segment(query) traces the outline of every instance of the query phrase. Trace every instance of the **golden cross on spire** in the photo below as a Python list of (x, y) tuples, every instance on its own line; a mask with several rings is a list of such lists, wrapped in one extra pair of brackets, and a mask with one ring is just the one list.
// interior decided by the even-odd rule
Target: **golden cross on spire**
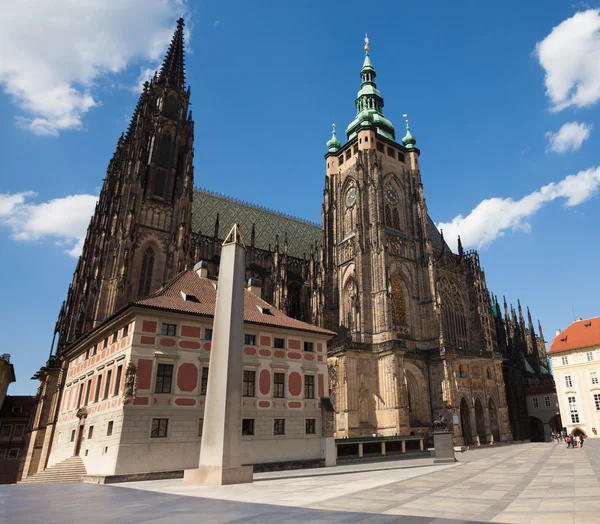
[(369, 39), (367, 34), (365, 34), (365, 40), (364, 38), (365, 44), (364, 48), (367, 53), (369, 50)]

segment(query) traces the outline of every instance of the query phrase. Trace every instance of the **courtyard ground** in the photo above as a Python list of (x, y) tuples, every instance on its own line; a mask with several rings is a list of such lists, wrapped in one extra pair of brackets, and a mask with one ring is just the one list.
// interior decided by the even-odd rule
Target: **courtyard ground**
[(249, 523), (320, 522), (419, 523), (474, 522), (534, 523), (600, 523), (600, 440), (587, 440), (583, 449), (568, 449), (562, 444), (523, 444), (473, 450), (456, 455), (460, 462), (453, 466), (434, 466), (431, 458), (421, 458), (340, 466), (329, 468), (256, 474), (254, 484), (218, 487), (185, 487), (180, 479), (110, 485), (70, 484), (0, 486), (0, 523), (127, 523), (140, 522), (163, 523), (212, 523), (239, 522)]

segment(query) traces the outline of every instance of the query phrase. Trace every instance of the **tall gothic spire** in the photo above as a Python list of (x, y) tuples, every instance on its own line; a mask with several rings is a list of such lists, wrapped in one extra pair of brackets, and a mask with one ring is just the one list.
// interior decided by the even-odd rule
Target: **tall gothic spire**
[(382, 110), (384, 105), (384, 100), (376, 86), (375, 80), (376, 76), (376, 72), (372, 64), (369, 53), (369, 39), (365, 36), (365, 56), (362, 68), (360, 74), (362, 82), (361, 87), (357, 95), (356, 102), (357, 115), (355, 119), (348, 127), (346, 131), (348, 140), (354, 138), (361, 127), (375, 127), (378, 133), (391, 140), (395, 140), (395, 130), (393, 124), (383, 116)]
[(185, 85), (184, 41), (183, 33), (184, 19), (180, 18), (177, 22), (177, 27), (159, 73), (158, 82), (162, 84), (169, 84), (170, 86), (179, 88), (183, 90)]

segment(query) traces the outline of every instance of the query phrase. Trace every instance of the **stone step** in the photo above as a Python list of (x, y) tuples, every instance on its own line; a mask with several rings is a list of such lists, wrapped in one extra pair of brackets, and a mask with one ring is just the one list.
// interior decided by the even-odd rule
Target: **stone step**
[(71, 482), (79, 482), (87, 473), (84, 463), (80, 457), (71, 457), (61, 462), (56, 464), (45, 470), (37, 473), (18, 482), (20, 484), (56, 483)]

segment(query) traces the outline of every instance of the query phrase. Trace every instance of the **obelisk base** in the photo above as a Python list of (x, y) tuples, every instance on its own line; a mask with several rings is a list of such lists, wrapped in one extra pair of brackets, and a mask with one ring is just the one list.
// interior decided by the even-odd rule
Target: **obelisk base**
[(253, 466), (244, 466), (227, 468), (218, 467), (201, 467), (197, 469), (184, 470), (184, 485), (198, 485), (213, 486), (247, 483), (253, 483)]
[(434, 445), (435, 453), (434, 464), (447, 464), (456, 462), (454, 451), (454, 447), (452, 434), (449, 432), (439, 432), (434, 434)]

